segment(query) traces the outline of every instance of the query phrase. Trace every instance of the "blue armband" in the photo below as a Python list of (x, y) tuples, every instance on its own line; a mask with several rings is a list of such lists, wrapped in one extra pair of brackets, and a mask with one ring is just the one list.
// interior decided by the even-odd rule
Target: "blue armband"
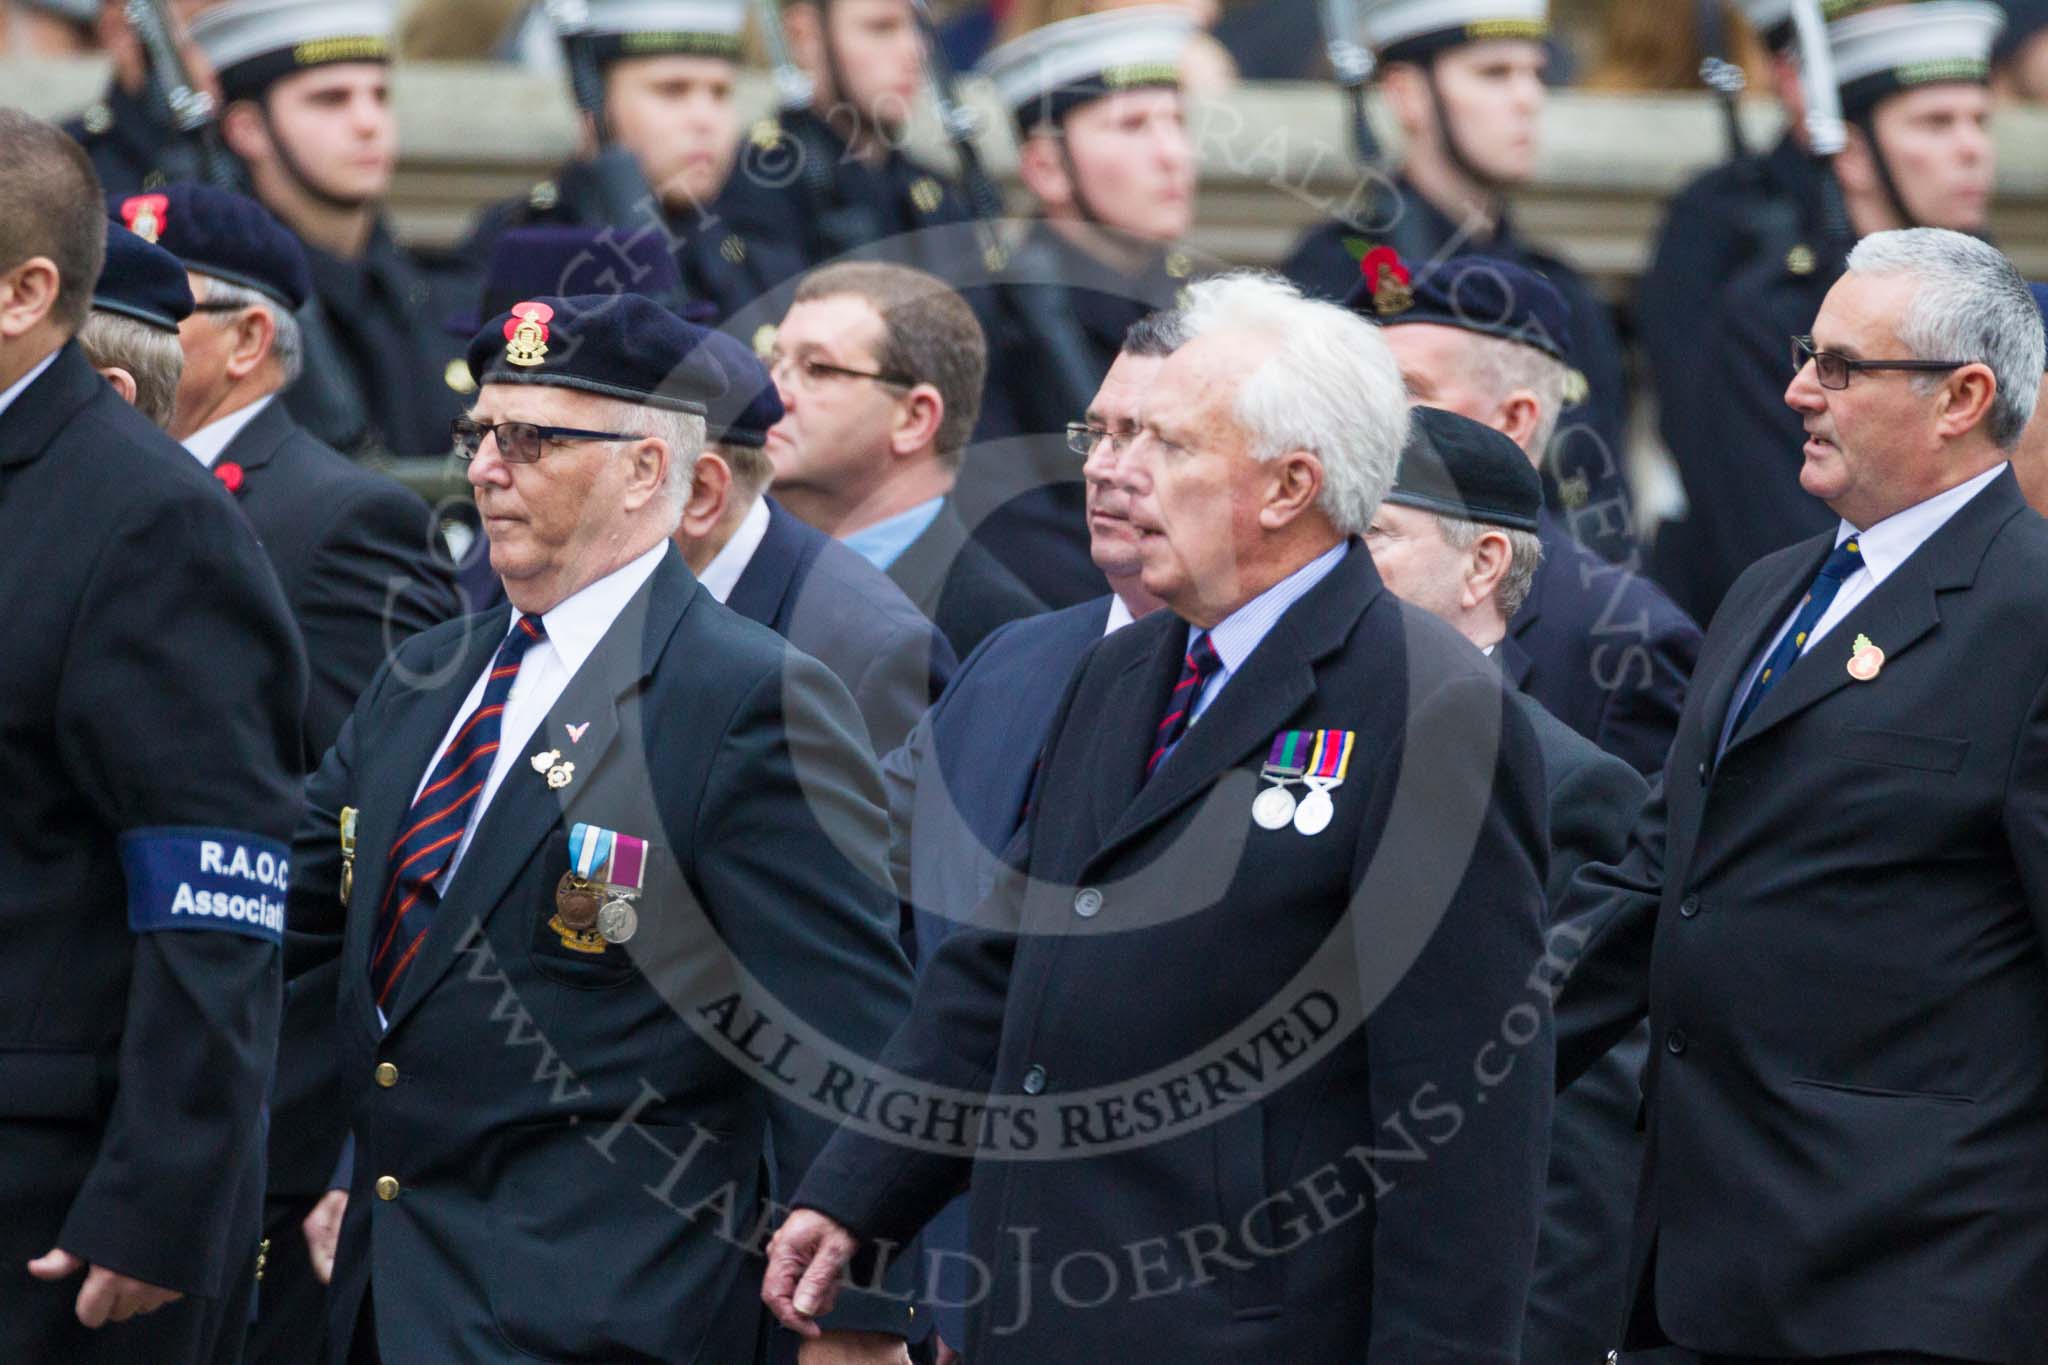
[(281, 945), (289, 874), (288, 849), (280, 842), (241, 831), (188, 827), (154, 827), (126, 831), (118, 841), (128, 892), (129, 927), (136, 933), (194, 929), (233, 932)]

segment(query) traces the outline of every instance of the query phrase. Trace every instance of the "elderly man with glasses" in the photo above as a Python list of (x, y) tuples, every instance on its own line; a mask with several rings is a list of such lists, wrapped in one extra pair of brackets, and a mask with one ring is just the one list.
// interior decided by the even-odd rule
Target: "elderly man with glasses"
[[(767, 1328), (753, 1292), (759, 1241), (831, 1128), (827, 1067), (874, 1056), (907, 1009), (909, 969), (898, 946), (878, 777), (848, 692), (824, 667), (713, 600), (672, 545), (710, 409), (730, 383), (691, 327), (638, 295), (525, 299), (484, 326), (467, 353), (479, 392), (457, 435), (510, 605), (410, 640), (365, 696), (308, 789), (308, 814), (294, 846), (290, 915), (295, 972), (333, 961), (355, 1150), (327, 1317), (335, 1362), (492, 1359), (747, 1361)], [(804, 1365), (898, 1361), (923, 1326), (895, 1285), (869, 1282), (805, 1349)]]
[(977, 417), (986, 369), (986, 340), (971, 308), (943, 280), (905, 266), (857, 260), (826, 267), (804, 277), (778, 330), (770, 366), (785, 412), (766, 437), (776, 499), (798, 518), (839, 539), (888, 574), (964, 659), (996, 627), (1045, 609), (1027, 587), (974, 539), (953, 497), (963, 452)]
[(1866, 236), (1793, 353), (1798, 367), (1784, 397), (1805, 428), (1799, 485), (1836, 519), (1831, 529), (1759, 561), (1735, 582), (1708, 632), (1664, 779), (1617, 866), (1583, 872), (1565, 909), (1589, 940), (1558, 1002), (1559, 1084), (1567, 1083), (1647, 1012), (1651, 1026), (1645, 1165), (1637, 1210), (1624, 1349), (1676, 1344), (1711, 1361), (1974, 1362), (2036, 1360), (2048, 1328), (2048, 900), (2048, 540), (2048, 524), (2026, 506), (2008, 461), (2035, 408), (2044, 362), (2043, 324), (2023, 279), (1996, 249), (1960, 232), (1920, 228)]

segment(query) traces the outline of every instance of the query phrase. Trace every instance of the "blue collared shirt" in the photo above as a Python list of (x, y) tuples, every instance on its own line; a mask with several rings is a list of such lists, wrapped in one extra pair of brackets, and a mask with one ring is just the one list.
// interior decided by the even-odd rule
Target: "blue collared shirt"
[[(1223, 665), (1206, 680), (1194, 703), (1189, 723), (1190, 731), (1289, 608), (1337, 568), (1350, 548), (1349, 540), (1339, 543), (1237, 609), (1208, 633)], [(1190, 649), (1201, 628), (1190, 625), (1187, 629), (1187, 644)]]
[(841, 537), (844, 545), (870, 562), (876, 569), (886, 572), (902, 553), (926, 531), (939, 515), (945, 502), (943, 496), (929, 500), (901, 513)]

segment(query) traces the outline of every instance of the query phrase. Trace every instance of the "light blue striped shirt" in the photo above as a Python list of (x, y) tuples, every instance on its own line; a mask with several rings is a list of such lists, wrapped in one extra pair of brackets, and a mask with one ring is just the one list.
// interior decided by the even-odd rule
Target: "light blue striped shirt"
[(941, 512), (945, 500), (942, 496), (931, 499), (908, 510), (843, 536), (842, 543), (866, 559), (877, 569), (886, 572), (902, 553), (928, 529)]
[[(1223, 665), (1206, 680), (1194, 703), (1189, 722), (1190, 730), (1215, 701), (1233, 676), (1251, 656), (1285, 612), (1333, 571), (1351, 548), (1348, 540), (1339, 543), (1237, 609), (1210, 631), (1210, 639)], [(1190, 650), (1201, 628), (1189, 625), (1186, 641)]]

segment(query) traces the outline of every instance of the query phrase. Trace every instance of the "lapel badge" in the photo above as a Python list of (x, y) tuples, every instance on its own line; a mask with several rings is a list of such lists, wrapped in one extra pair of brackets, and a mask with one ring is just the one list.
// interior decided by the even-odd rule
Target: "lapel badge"
[(1360, 262), (1360, 272), (1370, 291), (1374, 312), (1381, 317), (1396, 315), (1413, 307), (1412, 274), (1393, 247), (1381, 246), (1366, 252)]
[(339, 883), (339, 900), (345, 907), (350, 904), (353, 880), (353, 863), (356, 845), (357, 808), (345, 805), (340, 811), (338, 825), (342, 865)]
[(1307, 769), (1314, 731), (1286, 731), (1276, 735), (1260, 775), (1268, 784), (1254, 800), (1252, 810), (1254, 822), (1262, 829), (1274, 831), (1284, 828), (1296, 817), (1297, 799), (1290, 788), (1292, 783), (1301, 780)]
[(586, 721), (579, 723), (565, 726), (565, 729), (572, 744), (578, 743), (589, 728), (590, 722)]
[(646, 860), (646, 841), (586, 823), (574, 824), (569, 837), (570, 867), (556, 887), (556, 913), (548, 922), (566, 947), (583, 953), (602, 954), (607, 944), (624, 944), (637, 933), (638, 916), (634, 903), (643, 891)]
[(573, 762), (564, 761), (549, 768), (546, 774), (547, 785), (552, 790), (559, 790), (565, 788), (573, 778), (575, 767)]
[(1885, 662), (1884, 652), (1865, 635), (1859, 634), (1854, 641), (1852, 655), (1847, 665), (1847, 670), (1851, 678), (1859, 682), (1868, 682), (1877, 678)]
[(560, 762), (561, 756), (560, 751), (555, 749), (550, 749), (531, 755), (530, 764), (537, 773), (546, 774), (553, 767)]
[(1326, 829), (1333, 819), (1334, 805), (1330, 793), (1344, 782), (1355, 743), (1355, 732), (1325, 730), (1314, 732), (1314, 746), (1302, 779), (1310, 793), (1301, 800), (1294, 816), (1294, 827), (1303, 836), (1314, 836)]
[(554, 314), (551, 305), (534, 301), (523, 301), (513, 305), (503, 329), (506, 338), (505, 357), (508, 363), (524, 367), (540, 366), (548, 353), (549, 323)]

